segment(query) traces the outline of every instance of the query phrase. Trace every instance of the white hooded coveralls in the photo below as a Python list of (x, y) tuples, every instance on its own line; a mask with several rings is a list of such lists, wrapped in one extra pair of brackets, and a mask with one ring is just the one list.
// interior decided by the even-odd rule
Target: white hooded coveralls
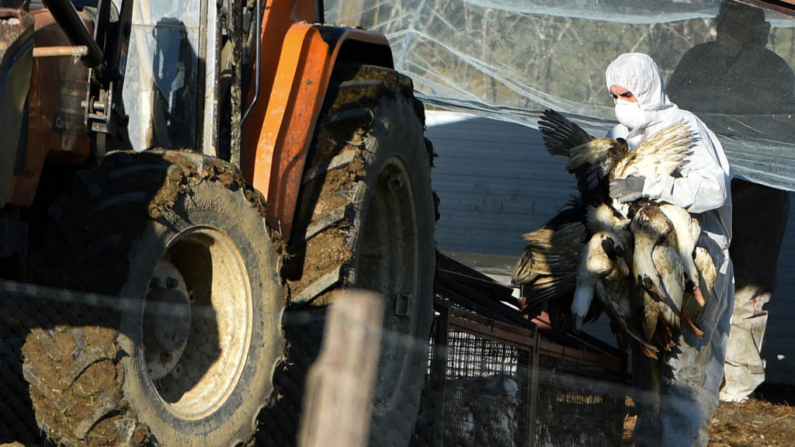
[(627, 138), (632, 148), (665, 127), (684, 118), (698, 134), (698, 140), (679, 177), (647, 175), (642, 191), (643, 197), (676, 205), (686, 209), (699, 221), (702, 231), (698, 244), (708, 249), (720, 274), (698, 324), (704, 332), (703, 338), (696, 338), (684, 327), (670, 356), (661, 355), (662, 362), (651, 361), (637, 350), (633, 351), (633, 380), (640, 389), (649, 389), (650, 368), (661, 367), (660, 416), (651, 414), (653, 394), (640, 393), (635, 400), (639, 408), (639, 415), (633, 437), (637, 446), (707, 446), (710, 421), (718, 404), (718, 396), (723, 376), (726, 345), (730, 329), (734, 295), (733, 272), (728, 250), (731, 236), (730, 168), (722, 147), (716, 136), (693, 114), (679, 108), (668, 99), (659, 68), (648, 55), (637, 53), (622, 54), (606, 70), (607, 88), (618, 85), (633, 93), (647, 122), (643, 127), (632, 129), (620, 124), (608, 133), (609, 138)]

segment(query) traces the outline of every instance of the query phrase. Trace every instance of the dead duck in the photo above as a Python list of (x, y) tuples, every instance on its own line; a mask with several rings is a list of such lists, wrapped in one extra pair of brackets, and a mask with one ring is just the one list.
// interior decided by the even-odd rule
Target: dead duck
[(653, 254), (655, 248), (662, 244), (670, 244), (671, 238), (674, 233), (673, 225), (655, 203), (647, 201), (638, 209), (633, 218), (630, 226), (634, 239), (632, 270), (637, 280), (637, 284), (659, 301), (668, 301), (667, 305), (679, 308), (670, 299), (664, 288), (660, 273), (654, 263)]
[(659, 273), (660, 286), (667, 299), (656, 299), (657, 303), (660, 309), (660, 317), (670, 328), (680, 329), (680, 316), (682, 312), (685, 290), (685, 284), (684, 265), (676, 248), (674, 233), (670, 233), (663, 242), (655, 246), (652, 253), (652, 258), (655, 270)]
[(640, 288), (642, 315), (642, 325), (645, 341), (658, 347), (653, 354), (644, 350), (645, 354), (652, 358), (657, 358), (657, 351), (670, 351), (675, 345), (675, 334), (679, 332), (681, 326), (680, 313), (672, 308), (668, 303), (673, 301), (677, 308), (681, 307), (683, 296), (683, 286), (679, 288), (678, 283), (683, 281), (681, 264), (677, 265), (678, 257), (673, 249), (663, 246), (658, 246), (653, 249), (652, 258), (654, 262), (662, 265), (660, 282), (671, 288), (670, 292), (671, 301), (664, 302), (653, 292), (646, 288)]
[(686, 284), (686, 291), (694, 296), (700, 306), (704, 307), (704, 299), (699, 284), (700, 281), (698, 269), (694, 260), (694, 253), (701, 231), (701, 227), (697, 220), (692, 217), (689, 212), (680, 207), (669, 204), (661, 204), (660, 209), (672, 223), (674, 231), (676, 235), (676, 246), (679, 257), (683, 265)]
[(620, 349), (626, 353), (632, 340), (637, 343), (643, 353), (650, 358), (656, 358), (660, 350), (643, 337), (643, 316), (639, 290), (635, 286), (631, 274), (625, 276), (619, 269), (615, 269), (596, 284), (596, 297), (601, 300), (604, 311), (610, 319), (611, 330), (616, 337)]
[[(685, 264), (680, 256), (675, 227), (673, 223), (655, 202), (646, 201), (635, 214), (630, 227), (634, 237), (633, 270), (637, 283), (644, 291), (643, 301), (647, 320), (644, 325), (648, 339), (652, 338), (653, 334), (661, 334), (657, 329), (657, 318), (666, 324), (666, 332), (680, 327), (680, 316), (684, 319), (686, 325), (694, 335), (700, 336), (704, 334), (698, 327), (687, 312), (682, 312), (685, 295)], [(657, 309), (650, 309), (650, 297)], [(662, 339), (668, 340), (669, 336)]]
[(609, 231), (600, 231), (592, 236), (588, 244), (584, 247), (578, 272), (576, 289), (570, 310), (575, 318), (574, 331), (579, 332), (595, 298), (610, 318), (612, 332), (616, 335), (619, 346), (625, 352), (628, 348), (630, 339), (634, 339), (646, 355), (656, 358), (657, 348), (645, 341), (640, 335), (641, 317), (637, 312), (637, 302), (638, 296), (626, 261), (631, 255), (619, 236)]
[[(630, 151), (625, 141), (619, 139), (595, 138), (557, 112), (546, 110), (539, 123), (549, 154), (569, 157), (566, 169), (575, 175), (582, 202), (588, 205), (598, 206), (603, 203), (610, 203), (616, 215), (630, 218), (632, 205), (611, 199), (608, 194), (610, 181), (631, 176), (655, 174), (674, 175), (686, 161), (695, 138), (690, 126), (683, 120), (668, 126)], [(646, 244), (645, 250), (640, 251), (643, 257), (639, 265), (645, 273), (637, 276), (645, 288), (644, 298), (653, 300), (655, 304), (644, 307), (648, 326), (652, 333), (671, 332), (667, 322), (658, 332), (656, 321), (660, 318), (678, 327), (678, 320), (681, 309), (681, 297), (677, 296), (678, 303), (673, 302), (669, 293), (665, 290), (661, 275), (654, 265), (654, 248), (660, 241), (649, 238), (655, 232), (648, 232), (641, 240), (641, 245)], [(676, 239), (676, 228), (667, 229), (657, 228), (663, 232), (656, 236), (665, 235), (666, 249), (657, 253), (658, 261), (669, 260), (667, 269), (675, 264), (683, 269), (679, 253), (673, 247), (679, 248)], [(593, 303), (593, 292), (587, 292), (585, 287), (580, 297), (574, 296), (572, 310), (577, 320), (585, 309), (585, 303)], [(616, 229), (615, 224), (596, 219), (587, 221), (586, 225), (590, 233)], [(679, 219), (676, 225), (685, 236), (691, 235), (689, 224), (691, 219)], [(678, 279), (670, 272), (665, 272), (673, 290), (678, 290)], [(693, 279), (695, 270), (688, 264), (688, 276)], [(578, 278), (578, 282), (587, 285), (592, 278)], [(691, 242), (688, 237), (682, 244), (682, 253)], [(691, 286), (694, 295), (698, 295), (698, 286)], [(658, 221), (671, 225), (670, 219), (665, 218)], [(580, 270), (583, 275), (588, 275), (587, 267)], [(629, 219), (624, 219), (621, 225), (625, 226)], [(659, 301), (663, 301), (664, 308), (660, 308)]]
[(639, 304), (640, 296), (626, 261), (633, 258), (633, 237), (628, 227), (630, 220), (623, 217), (609, 205), (603, 204), (589, 208), (586, 219), (586, 226), (597, 233), (592, 237), (604, 239), (599, 245), (590, 245), (597, 250), (602, 249), (605, 255), (617, 265), (596, 283), (596, 296), (602, 303), (602, 307), (611, 320), (611, 330), (616, 335), (619, 347), (626, 352), (630, 339), (634, 339), (640, 346), (641, 350), (649, 357), (656, 358), (658, 350), (642, 338), (642, 315), (638, 310), (642, 308)]
[(625, 244), (629, 242), (632, 236), (628, 229), (630, 220), (619, 213), (612, 207), (606, 203), (602, 203), (596, 206), (591, 206), (587, 207), (585, 221), (587, 229), (593, 233), (604, 231), (615, 233), (621, 242)]
[(522, 255), (514, 267), (512, 274), (512, 284), (516, 286), (525, 286), (526, 298), (540, 301), (566, 293), (569, 287), (573, 292), (573, 282), (579, 260), (579, 254), (586, 241), (586, 229), (577, 211), (573, 208), (567, 208), (555, 216), (535, 231), (527, 233), (522, 236), (527, 243)]

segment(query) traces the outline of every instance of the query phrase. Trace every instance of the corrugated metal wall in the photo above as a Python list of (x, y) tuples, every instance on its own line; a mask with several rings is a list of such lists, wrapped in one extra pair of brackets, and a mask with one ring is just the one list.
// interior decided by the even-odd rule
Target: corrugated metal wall
[[(575, 190), (574, 178), (566, 172), (564, 157), (552, 157), (545, 151), (540, 132), (520, 125), (481, 118), (435, 125), (435, 120), (446, 122), (430, 112), (427, 135), (432, 141), (439, 156), (432, 174), (434, 187), (441, 200), (441, 218), (438, 224), (436, 237), (439, 248), (444, 250), (516, 256), (520, 255), (524, 246), (521, 234), (535, 229), (564, 205)], [(442, 115), (457, 116), (439, 111)]]
[[(539, 131), (516, 124), (448, 112), (428, 112), (428, 136), (433, 142), (438, 156), (433, 173), (433, 185), (441, 200), (440, 208), (441, 216), (436, 232), (438, 248), (466, 263), (504, 281), (508, 281), (511, 269), (525, 246), (520, 234), (536, 229), (565, 205), (575, 187), (574, 179), (565, 169), (565, 158), (550, 156), (546, 151)], [(767, 308), (770, 314), (763, 355), (767, 362), (767, 382), (795, 384), (795, 347), (792, 321), (795, 317), (795, 194), (791, 194), (790, 222), (780, 256), (776, 294)], [(588, 332), (610, 343), (616, 343), (608, 328), (605, 316), (598, 322), (586, 328)]]

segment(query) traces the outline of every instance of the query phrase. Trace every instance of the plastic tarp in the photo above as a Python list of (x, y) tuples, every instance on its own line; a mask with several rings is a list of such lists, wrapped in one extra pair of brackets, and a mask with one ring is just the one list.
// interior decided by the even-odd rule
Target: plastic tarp
[(179, 148), (195, 146), (196, 118), (198, 87), (197, 75), (200, 49), (201, 0), (185, 0), (181, 2), (165, 2), (141, 1), (134, 4), (130, 42), (130, 50), (127, 56), (123, 97), (129, 117), (129, 133), (131, 145), (136, 151), (154, 147)]
[(326, 2), (326, 19), (331, 22), (361, 26), (381, 32), (391, 41), (396, 68), (412, 77), (419, 96), (429, 105), (537, 127), (538, 113), (548, 107), (564, 113), (595, 136), (603, 136), (615, 123), (612, 100), (605, 85), (604, 72), (611, 61), (624, 52), (643, 52), (653, 57), (663, 73), (670, 98), (683, 108), (698, 114), (720, 138), (736, 176), (777, 188), (795, 190), (795, 76), (791, 68), (795, 63), (795, 19), (778, 10), (759, 10), (760, 2), (730, 2), (719, 17), (722, 2), (711, 0), (588, 0), (472, 1), (429, 0), (334, 0)]

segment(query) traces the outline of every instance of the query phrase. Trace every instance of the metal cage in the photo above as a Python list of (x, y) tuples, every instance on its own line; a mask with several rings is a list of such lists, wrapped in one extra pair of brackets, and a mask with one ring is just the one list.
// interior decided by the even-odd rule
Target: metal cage
[[(556, 334), (542, 316), (534, 319), (522, 318), (519, 312), (501, 304), (495, 307), (495, 300), (452, 282), (451, 275), (438, 281), (436, 302), (427, 380), (412, 446), (479, 446), (502, 447), (557, 446), (619, 446), (622, 440), (626, 386), (626, 355), (586, 335)], [(487, 277), (473, 277), (463, 279), (471, 286), (477, 280), (482, 288)], [(458, 270), (454, 275), (456, 279), (475, 273)], [(501, 318), (499, 306), (505, 308), (506, 318)], [(458, 293), (465, 294), (462, 300)]]

